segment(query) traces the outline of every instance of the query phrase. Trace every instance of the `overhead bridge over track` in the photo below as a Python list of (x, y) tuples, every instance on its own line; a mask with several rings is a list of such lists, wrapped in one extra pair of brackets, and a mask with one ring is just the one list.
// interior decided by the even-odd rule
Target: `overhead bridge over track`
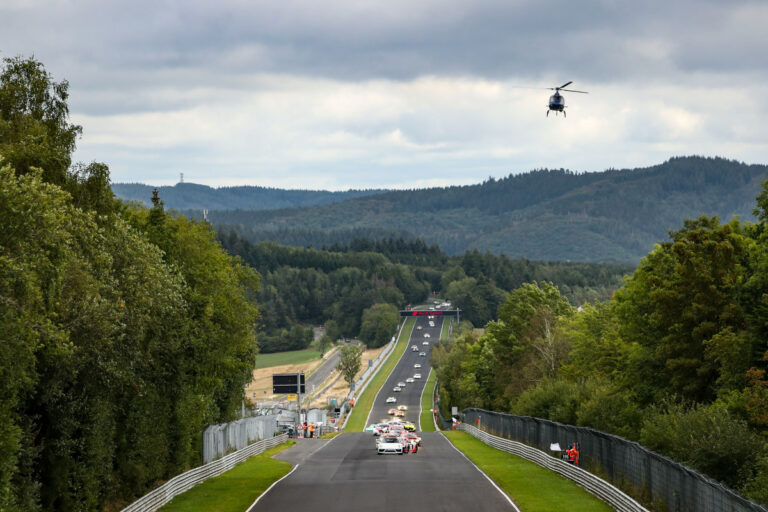
[(460, 310), (456, 309), (457, 310), (400, 310), (400, 317), (423, 316), (459, 316)]

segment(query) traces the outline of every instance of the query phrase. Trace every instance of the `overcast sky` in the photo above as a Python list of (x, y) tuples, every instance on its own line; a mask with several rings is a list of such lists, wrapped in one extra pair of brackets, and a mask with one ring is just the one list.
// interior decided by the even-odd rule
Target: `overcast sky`
[[(751, 163), (768, 163), (768, 37), (764, 36), (768, 1), (738, 1), (395, 0), (379, 1), (129, 0), (0, 0), (0, 56), (36, 56), (56, 78), (70, 81), (71, 120), (84, 128), (75, 159), (108, 163), (114, 182), (176, 183), (182, 171), (186, 181), (218, 186), (248, 184), (293, 188), (405, 188), (470, 183), (544, 167), (589, 171), (652, 165), (679, 155), (721, 156)], [(545, 116), (549, 88), (573, 80), (571, 87), (590, 94), (565, 94), (568, 118)]]

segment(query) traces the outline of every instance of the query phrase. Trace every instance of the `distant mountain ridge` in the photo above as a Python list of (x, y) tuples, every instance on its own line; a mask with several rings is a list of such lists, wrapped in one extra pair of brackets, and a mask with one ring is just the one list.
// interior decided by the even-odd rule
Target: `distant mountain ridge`
[(537, 170), (475, 185), (386, 192), (320, 206), (287, 208), (267, 211), (210, 211), (208, 219), (220, 228), (233, 229), (250, 241), (272, 240), (293, 245), (318, 245), (346, 242), (370, 230), (377, 238), (385, 235), (418, 237), (429, 243), (436, 243), (449, 254), (458, 254), (473, 249), (538, 260), (636, 262), (652, 248), (654, 243), (667, 239), (667, 232), (681, 227), (684, 219), (716, 214), (725, 222), (735, 215), (750, 219), (762, 181), (768, 178), (768, 166), (747, 164), (725, 159), (690, 156), (673, 158), (653, 167), (578, 174), (567, 170)]
[[(168, 208), (180, 210), (230, 210), (237, 209), (258, 211), (303, 206), (310, 206), (327, 204), (384, 192), (383, 190), (351, 190), (338, 192), (319, 190), (290, 190), (256, 186), (211, 187), (192, 183), (177, 183), (176, 185), (156, 187), (160, 197)], [(119, 199), (141, 202), (148, 207), (154, 186), (135, 183), (117, 183), (112, 185), (113, 192)]]

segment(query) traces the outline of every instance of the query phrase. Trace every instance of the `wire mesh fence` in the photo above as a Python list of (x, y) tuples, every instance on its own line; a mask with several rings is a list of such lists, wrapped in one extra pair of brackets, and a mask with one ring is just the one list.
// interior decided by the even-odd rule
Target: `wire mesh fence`
[(750, 501), (721, 484), (681, 464), (649, 450), (638, 443), (588, 428), (573, 426), (536, 418), (512, 415), (476, 409), (465, 409), (464, 421), (496, 436), (517, 441), (548, 452), (551, 443), (559, 443), (561, 447), (574, 443), (579, 443), (581, 467), (602, 477), (641, 501), (650, 504), (654, 510), (682, 512), (768, 512), (768, 508)]

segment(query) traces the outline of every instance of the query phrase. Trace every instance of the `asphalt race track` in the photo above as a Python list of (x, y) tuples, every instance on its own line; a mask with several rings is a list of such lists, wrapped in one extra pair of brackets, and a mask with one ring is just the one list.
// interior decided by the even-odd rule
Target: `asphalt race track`
[[(333, 439), (302, 461), (296, 470), (261, 497), (249, 512), (309, 510), (324, 511), (371, 511), (416, 510), (476, 512), (486, 511), (515, 510), (508, 500), (461, 454), (439, 433), (423, 433), (423, 447), (415, 454), (377, 456), (374, 438), (370, 433), (344, 433)], [(414, 329), (406, 351), (374, 402), (369, 423), (388, 418), (387, 410), (393, 406), (384, 402), (388, 396), (397, 396), (397, 405), (408, 405), (406, 418), (418, 425), (421, 395), (429, 372), (429, 357), (432, 344), (438, 341), (443, 318), (434, 316), (434, 327), (429, 327), (427, 316), (416, 319), (422, 330)], [(402, 392), (392, 392), (393, 386), (419, 372), (423, 378), (408, 384)], [(410, 349), (414, 344), (420, 349), (417, 353)], [(427, 352), (427, 358), (418, 355), (421, 350)], [(413, 369), (417, 362), (423, 365), (421, 369)], [(303, 443), (322, 442), (304, 439)], [(424, 333), (430, 334), (430, 338), (424, 338)]]

